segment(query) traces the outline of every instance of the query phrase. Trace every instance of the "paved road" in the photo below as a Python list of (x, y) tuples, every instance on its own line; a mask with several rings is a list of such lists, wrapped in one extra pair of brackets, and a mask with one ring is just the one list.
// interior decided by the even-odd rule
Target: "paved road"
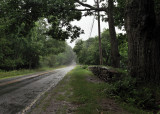
[[(0, 82), (1, 86), (0, 84), (0, 114), (16, 114), (20, 112), (21, 113), (26, 109), (30, 108), (30, 106), (34, 104), (38, 98), (52, 87), (54, 87), (66, 74), (68, 72), (74, 68), (75, 67), (74, 65), (63, 68), (61, 68), (47, 74), (45, 74), (38, 76), (31, 76), (31, 78), (24, 78), (29, 76), (24, 76), (22, 80), (22, 77), (18, 78), (9, 79), (1, 81)], [(18, 81), (13, 81), (15, 80), (20, 80)], [(12, 82), (14, 83), (9, 83)]]

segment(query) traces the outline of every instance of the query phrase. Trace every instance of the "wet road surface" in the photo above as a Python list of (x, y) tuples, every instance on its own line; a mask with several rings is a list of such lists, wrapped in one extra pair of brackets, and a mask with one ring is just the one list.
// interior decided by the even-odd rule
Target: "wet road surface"
[[(33, 76), (33, 75), (21, 77), (11, 79), (1, 80), (0, 83), (0, 114), (15, 114), (25, 112), (25, 110), (28, 110), (40, 97), (43, 94), (50, 89), (50, 88), (55, 86), (67, 73), (75, 67), (75, 65), (74, 65), (58, 69), (53, 71), (46, 74), (38, 75)], [(26, 77), (30, 77), (31, 78), (26, 78)], [(14, 81), (14, 80), (18, 80), (19, 81)], [(14, 83), (9, 83), (12, 82)]]

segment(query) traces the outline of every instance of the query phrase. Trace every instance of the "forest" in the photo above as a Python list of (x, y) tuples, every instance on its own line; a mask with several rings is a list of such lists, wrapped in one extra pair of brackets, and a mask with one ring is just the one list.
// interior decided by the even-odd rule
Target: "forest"
[[(109, 93), (118, 96), (123, 101), (134, 105), (143, 109), (152, 110), (156, 110), (160, 108), (160, 84), (159, 86), (160, 78), (160, 28), (160, 0), (100, 0), (100, 4), (95, 1), (95, 5), (91, 5), (87, 3), (87, 0), (1, 0), (0, 3), (0, 71), (9, 71), (21, 69), (32, 69), (45, 66), (52, 67), (69, 64), (76, 58), (77, 63), (83, 65), (102, 65), (114, 68), (124, 72), (124, 78), (117, 82), (111, 84), (111, 87)], [(86, 33), (80, 27), (70, 24), (75, 20), (79, 21), (84, 16), (93, 16), (100, 17), (101, 20), (106, 22), (106, 29), (102, 31), (100, 40), (98, 36), (90, 38), (86, 41), (80, 40), (75, 40), (80, 37), (80, 35)], [(71, 39), (71, 41), (76, 41), (75, 47), (73, 49), (66, 43), (65, 39)], [(116, 28), (125, 32), (123, 33), (116, 33)], [(104, 13), (99, 16), (97, 15), (101, 12)], [(107, 22), (109, 26), (107, 29)]]
[[(58, 40), (47, 34), (52, 30), (50, 25), (55, 26), (47, 22), (50, 21), (45, 18), (40, 16), (40, 13), (42, 13), (38, 8), (42, 8), (39, 3), (34, 2), (30, 2), (26, 4), (25, 1), (9, 0), (7, 1), (1, 1), (0, 6), (1, 4), (0, 27), (0, 33), (1, 31), (0, 40), (0, 69), (5, 70), (28, 69), (39, 68), (37, 67), (46, 66), (51, 67), (59, 65), (65, 65), (70, 63), (74, 57), (74, 54), (72, 50), (64, 40)], [(52, 20), (55, 16), (50, 16), (48, 17)], [(35, 11), (31, 12), (32, 6)], [(57, 23), (59, 21), (54, 21), (54, 23)], [(59, 38), (63, 38), (60, 35)]]
[[(98, 38), (97, 36), (93, 38), (89, 38), (89, 39), (85, 41), (79, 40), (77, 40), (76, 44), (73, 50), (76, 53), (78, 61), (80, 64), (89, 65), (98, 65), (99, 63), (99, 51), (98, 44), (99, 46)], [(101, 37), (102, 45), (103, 63), (105, 65), (111, 66), (112, 64), (111, 62), (112, 58), (110, 52), (111, 54), (111, 47), (109, 31), (108, 29), (107, 29), (103, 31)], [(120, 63), (120, 68), (127, 69), (128, 62), (128, 44), (126, 36), (126, 34), (125, 34), (119, 33), (121, 34), (117, 34), (117, 36), (119, 47), (119, 52), (121, 56)]]

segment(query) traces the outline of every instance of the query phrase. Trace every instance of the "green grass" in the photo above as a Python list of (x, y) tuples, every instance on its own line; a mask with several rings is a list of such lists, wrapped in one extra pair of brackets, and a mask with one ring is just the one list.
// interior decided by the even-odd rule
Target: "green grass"
[[(41, 107), (40, 105), (36, 105), (36, 109), (37, 108), (43, 109), (41, 110), (45, 112), (46, 110), (50, 105), (52, 101), (52, 99), (59, 100), (57, 101), (62, 101), (66, 100), (64, 101), (69, 101), (70, 96), (71, 92), (71, 85), (68, 83), (69, 79), (68, 81), (69, 76), (65, 76), (56, 86), (53, 90), (46, 92), (45, 94), (41, 99), (38, 104), (41, 104)], [(61, 114), (65, 114), (64, 111), (65, 110), (67, 106), (61, 106), (61, 107), (58, 112), (58, 114), (60, 113)], [(60, 94), (63, 93), (65, 94)]]
[(53, 70), (57, 68), (61, 68), (65, 66), (58, 66), (60, 67), (56, 67), (52, 68), (46, 67), (35, 69), (24, 69), (18, 70), (8, 71), (4, 71), (0, 70), (0, 79), (4, 79), (13, 77), (22, 76), (34, 73), (38, 72), (45, 71)]
[[(64, 79), (59, 82), (54, 89), (47, 93), (44, 97), (39, 104), (40, 105), (39, 109), (40, 111), (38, 112), (45, 112), (48, 107), (50, 107), (50, 105), (53, 102), (57, 101), (58, 103), (62, 103), (60, 107), (56, 109), (58, 109), (58, 114), (65, 114), (68, 108), (70, 108), (69, 105), (66, 104), (65, 106), (64, 101), (73, 105), (77, 108), (74, 111), (75, 114), (98, 114), (102, 112), (105, 114), (114, 114), (114, 110), (113, 112), (108, 110), (109, 111), (104, 111), (103, 108), (105, 107), (101, 107), (101, 102), (102, 100), (111, 98), (109, 94), (108, 96), (106, 90), (110, 88), (112, 86), (109, 84), (104, 82), (96, 83), (87, 80), (92, 77), (95, 76), (89, 71), (79, 66), (77, 66), (77, 67), (67, 74), (64, 78)], [(121, 107), (129, 112), (133, 113), (134, 114), (151, 114), (135, 107), (122, 102), (117, 102), (119, 105)]]
[(84, 104), (80, 106), (82, 107), (79, 107), (78, 112), (82, 114), (82, 113), (85, 114), (91, 114), (91, 113), (93, 114), (98, 111), (95, 110), (99, 107), (97, 101), (96, 101), (98, 97), (97, 91), (95, 91), (99, 88), (95, 85), (97, 84), (92, 83), (87, 81), (86, 78), (88, 76), (93, 75), (92, 73), (84, 69), (82, 69), (78, 67), (75, 69), (70, 73), (71, 77), (71, 85), (73, 88), (73, 95), (71, 99), (72, 102), (76, 104)]
[[(78, 67), (77, 68), (71, 71), (68, 75), (72, 76), (71, 77), (71, 81), (70, 83), (73, 89), (73, 95), (70, 101), (76, 104), (80, 104), (80, 106), (77, 110), (79, 114), (98, 114), (97, 109), (100, 111), (102, 110), (99, 104), (101, 104), (98, 102), (102, 99), (109, 98), (109, 95), (104, 91), (107, 89), (110, 87), (112, 87), (107, 83), (93, 83), (86, 80), (87, 77), (92, 76), (94, 75), (89, 71), (85, 69)], [(151, 114), (151, 113), (144, 111), (133, 106), (127, 105), (129, 104), (122, 103), (118, 103), (120, 106), (129, 112), (133, 113), (134, 114)], [(104, 110), (103, 112), (105, 113)], [(110, 112), (105, 112), (108, 113)]]
[[(77, 67), (66, 75), (63, 80), (60, 81), (52, 91), (50, 91), (50, 94), (47, 93), (41, 101), (37, 107), (41, 107), (39, 109), (45, 112), (50, 105), (53, 99), (59, 102), (62, 102), (62, 104), (60, 108), (58, 110), (58, 114), (65, 114), (65, 110), (69, 107), (68, 106), (63, 104), (64, 101), (67, 102), (71, 103), (73, 105), (78, 106), (76, 110), (75, 111), (76, 114), (98, 114), (97, 109), (100, 110), (99, 102), (99, 98), (100, 99), (106, 95), (101, 95), (100, 96), (99, 91), (102, 86), (107, 86), (103, 83), (103, 84), (94, 83), (86, 80), (87, 77), (93, 76), (93, 74), (89, 71), (78, 66), (79, 67)], [(102, 87), (104, 88), (106, 87)]]

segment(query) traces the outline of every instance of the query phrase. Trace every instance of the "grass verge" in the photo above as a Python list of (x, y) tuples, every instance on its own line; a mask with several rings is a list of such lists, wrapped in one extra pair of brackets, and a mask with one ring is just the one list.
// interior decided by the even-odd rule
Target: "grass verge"
[(123, 104), (122, 107), (123, 107), (127, 110), (125, 110), (118, 105), (114, 100), (110, 99), (106, 93), (106, 89), (110, 88), (109, 84), (101, 81), (89, 71), (78, 66), (73, 70), (66, 75), (63, 80), (60, 81), (57, 86), (45, 94), (36, 107), (31, 112), (32, 114), (39, 113), (50, 113), (50, 112), (58, 114), (64, 114), (68, 113), (77, 114), (131, 114), (127, 111), (138, 114), (145, 114), (145, 112), (140, 110), (133, 107), (127, 107), (127, 105)]
[(99, 107), (98, 102), (97, 100), (101, 98), (98, 98), (102, 96), (99, 96), (99, 91), (98, 93), (99, 85), (100, 84), (93, 83), (86, 80), (86, 78), (93, 75), (92, 73), (84, 69), (82, 69), (79, 67), (78, 67), (72, 71), (69, 75), (71, 75), (71, 83), (70, 81), (71, 86), (73, 89), (73, 95), (70, 100), (73, 103), (79, 105), (78, 109), (77, 107), (77, 112), (83, 114), (91, 114), (98, 113), (97, 110), (100, 109), (100, 105)]
[(3, 79), (14, 77), (27, 75), (30, 74), (38, 72), (45, 71), (53, 70), (59, 68), (66, 67), (64, 66), (58, 66), (60, 67), (56, 67), (52, 68), (46, 67), (35, 69), (23, 69), (19, 70), (7, 71), (0, 71), (0, 80)]

